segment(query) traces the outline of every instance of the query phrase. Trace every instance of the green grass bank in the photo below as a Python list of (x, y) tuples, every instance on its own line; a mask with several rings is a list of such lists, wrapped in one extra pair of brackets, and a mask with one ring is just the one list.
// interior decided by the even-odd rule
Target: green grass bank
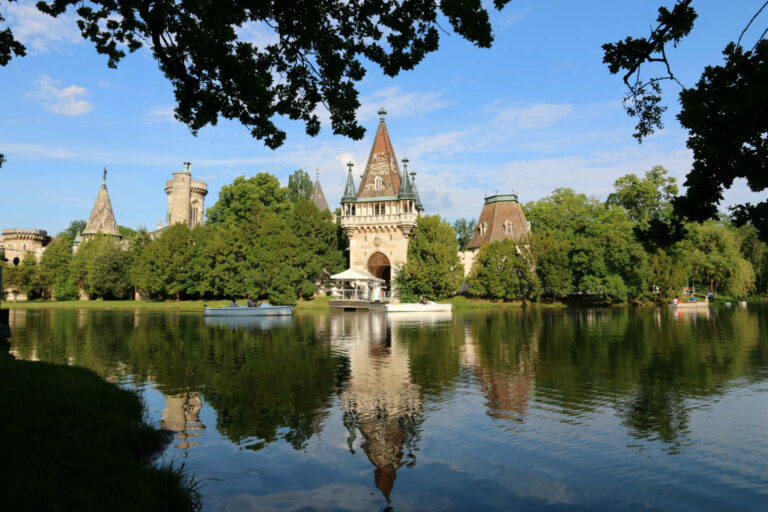
[(9, 511), (39, 510), (115, 511), (194, 511), (200, 509), (200, 497), (195, 482), (179, 468), (157, 466), (149, 459), (165, 445), (165, 435), (143, 421), (144, 406), (136, 394), (105, 381), (89, 370), (40, 362), (19, 361), (7, 354), (8, 344), (0, 339), (0, 408), (3, 412), (0, 432), (0, 510)]

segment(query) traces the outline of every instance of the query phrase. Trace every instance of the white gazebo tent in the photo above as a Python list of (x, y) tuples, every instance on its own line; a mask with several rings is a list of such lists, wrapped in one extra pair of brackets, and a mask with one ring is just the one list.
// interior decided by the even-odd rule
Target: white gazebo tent
[(382, 296), (381, 287), (385, 280), (378, 278), (367, 272), (362, 272), (348, 269), (340, 273), (330, 276), (331, 280), (339, 282), (341, 287), (341, 291), (334, 285), (331, 291), (332, 297), (354, 300), (366, 300), (364, 301), (378, 300)]

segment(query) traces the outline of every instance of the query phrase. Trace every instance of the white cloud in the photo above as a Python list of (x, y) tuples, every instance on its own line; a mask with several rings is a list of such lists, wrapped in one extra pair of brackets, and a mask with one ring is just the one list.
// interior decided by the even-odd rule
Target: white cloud
[(547, 128), (555, 123), (571, 114), (574, 106), (566, 104), (553, 104), (541, 103), (521, 108), (511, 107), (504, 109), (497, 114), (493, 121), (496, 124), (501, 128), (512, 129), (523, 129), (527, 130)]
[(145, 117), (148, 123), (158, 123), (163, 122), (172, 123), (176, 123), (177, 121), (174, 116), (174, 111), (173, 107), (160, 107), (151, 109), (147, 112)]
[(425, 92), (404, 92), (400, 87), (394, 86), (376, 91), (369, 95), (363, 96), (360, 100), (361, 106), (358, 110), (358, 120), (363, 121), (375, 118), (379, 109), (384, 106), (389, 117), (408, 117), (422, 114), (443, 108), (452, 104), (449, 100), (442, 98), (443, 93), (439, 91)]
[(46, 53), (59, 48), (64, 44), (77, 44), (83, 41), (74, 17), (65, 13), (55, 18), (41, 12), (34, 6), (34, 2), (27, 2), (11, 3), (7, 6), (8, 12), (7, 21), (16, 38), (24, 44), (33, 53)]
[(83, 115), (88, 113), (93, 109), (93, 104), (80, 98), (88, 93), (87, 89), (83, 87), (75, 85), (71, 85), (67, 87), (61, 87), (61, 82), (53, 79), (46, 74), (42, 74), (35, 82), (37, 88), (26, 93), (26, 96), (38, 101), (47, 110), (55, 114), (66, 115)]

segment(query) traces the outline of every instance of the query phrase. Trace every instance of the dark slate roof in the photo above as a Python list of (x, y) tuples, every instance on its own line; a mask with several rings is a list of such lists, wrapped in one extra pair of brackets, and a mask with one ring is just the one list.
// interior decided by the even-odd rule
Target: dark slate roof
[[(527, 220), (520, 205), (517, 201), (517, 196), (513, 194), (506, 195), (496, 195), (485, 198), (485, 202), (472, 238), (468, 244), (468, 249), (474, 249), (491, 242), (508, 238), (516, 241), (530, 232), (530, 225)], [(508, 222), (511, 228), (511, 233), (507, 232)]]

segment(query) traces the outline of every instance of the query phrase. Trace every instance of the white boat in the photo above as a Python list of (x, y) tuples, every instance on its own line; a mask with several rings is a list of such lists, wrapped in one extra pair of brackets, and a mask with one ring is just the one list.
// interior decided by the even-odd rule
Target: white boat
[(265, 303), (263, 303), (259, 306), (252, 307), (244, 306), (228, 306), (215, 308), (209, 307), (204, 307), (204, 316), (244, 316), (248, 317), (265, 316), (273, 316), (292, 315), (293, 310), (293, 306), (277, 306)]
[(386, 310), (388, 313), (403, 312), (450, 312), (452, 308), (452, 304), (442, 304), (431, 302), (423, 304), (421, 303), (411, 303), (389, 304), (386, 305)]
[(669, 304), (669, 308), (681, 310), (690, 309), (709, 308), (711, 304), (707, 301), (700, 302), (682, 302), (675, 304)]

